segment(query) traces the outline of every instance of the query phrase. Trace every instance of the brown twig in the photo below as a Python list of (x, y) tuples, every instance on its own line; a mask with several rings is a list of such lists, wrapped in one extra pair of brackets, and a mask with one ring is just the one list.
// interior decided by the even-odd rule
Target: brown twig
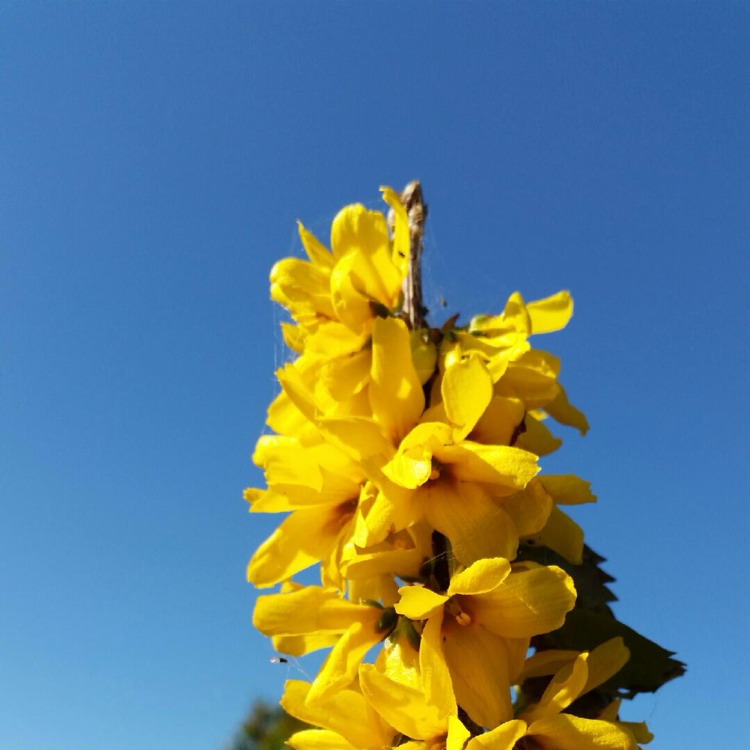
[(404, 297), (403, 314), (412, 330), (416, 329), (424, 326), (424, 320), (427, 310), (423, 305), (422, 298), (421, 273), (421, 258), (424, 227), (427, 215), (427, 207), (424, 202), (421, 186), (418, 180), (414, 180), (405, 187), (399, 197), (407, 212), (410, 240), (410, 252), (407, 275), (404, 281)]

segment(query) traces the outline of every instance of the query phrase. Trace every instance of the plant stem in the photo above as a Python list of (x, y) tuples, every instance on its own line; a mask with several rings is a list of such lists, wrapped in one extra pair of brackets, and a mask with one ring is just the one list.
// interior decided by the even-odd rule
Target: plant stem
[(400, 195), (400, 199), (407, 212), (410, 240), (410, 251), (407, 276), (404, 282), (404, 298), (403, 313), (411, 329), (415, 330), (424, 326), (424, 320), (427, 310), (423, 305), (422, 298), (421, 273), (421, 258), (424, 227), (427, 215), (427, 207), (424, 202), (421, 186), (418, 180), (414, 180), (408, 183)]

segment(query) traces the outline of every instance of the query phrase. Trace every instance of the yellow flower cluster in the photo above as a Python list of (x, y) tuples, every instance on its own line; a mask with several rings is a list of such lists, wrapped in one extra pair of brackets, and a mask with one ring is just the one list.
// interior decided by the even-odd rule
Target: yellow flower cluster
[[(276, 373), (282, 390), (269, 409), (267, 422), (274, 434), (261, 436), (252, 458), (265, 472), (267, 488), (246, 490), (252, 512), (289, 513), (249, 561), (248, 579), (259, 588), (280, 584), (280, 591), (258, 597), (253, 623), (282, 653), (298, 656), (320, 649), (330, 650), (313, 682), (288, 681), (281, 704), (291, 714), (318, 728), (297, 732), (288, 743), (298, 750), (442, 750), (631, 750), (651, 738), (645, 726), (617, 720), (618, 701), (577, 712), (581, 699), (611, 678), (629, 658), (621, 637), (611, 638), (589, 651), (532, 648), (532, 639), (560, 629), (577, 600), (573, 579), (561, 566), (540, 564), (518, 550), (539, 545), (573, 566), (582, 563), (583, 532), (560, 506), (594, 501), (588, 483), (572, 475), (539, 475), (539, 458), (560, 445), (546, 425), (547, 417), (586, 432), (586, 418), (572, 406), (558, 380), (559, 360), (529, 344), (529, 337), (565, 327), (574, 307), (567, 291), (530, 304), (514, 293), (498, 316), (478, 316), (460, 328), (453, 319), (441, 328), (410, 327), (401, 314), (410, 240), (407, 214), (396, 192), (384, 187), (383, 198), (392, 210), (392, 227), (382, 213), (352, 204), (333, 220), (329, 250), (301, 225), (300, 236), (308, 259), (282, 259), (271, 271), (271, 297), (288, 310), (293, 322), (283, 324), (284, 341), (298, 356)], [(319, 564), (321, 585), (302, 585), (292, 577)]]

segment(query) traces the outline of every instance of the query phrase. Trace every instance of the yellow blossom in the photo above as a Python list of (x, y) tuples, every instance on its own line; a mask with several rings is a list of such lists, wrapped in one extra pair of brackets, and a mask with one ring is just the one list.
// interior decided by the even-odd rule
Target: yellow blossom
[(361, 469), (344, 454), (332, 446), (324, 444), (305, 445), (292, 438), (265, 436), (259, 440), (254, 456), (257, 464), (264, 468), (268, 487), (266, 491), (250, 489), (245, 493), (253, 512), (292, 512), (254, 554), (247, 571), (248, 580), (260, 587), (271, 586), (318, 562), (323, 560), (324, 583), (340, 587), (344, 585), (336, 561), (352, 532), (364, 479)]
[(309, 700), (311, 685), (303, 681), (291, 680), (286, 683), (281, 705), (292, 716), (320, 728), (298, 732), (287, 741), (294, 750), (385, 750), (392, 747), (398, 733), (382, 719), (356, 687), (342, 690), (322, 705)]
[(599, 686), (619, 671), (628, 659), (629, 653), (621, 638), (613, 638), (589, 652), (580, 653), (552, 650), (539, 652), (527, 660), (521, 679), (552, 676), (540, 699), (535, 703), (523, 709), (518, 720), (509, 722), (505, 728), (508, 738), (515, 732), (515, 740), (491, 745), (499, 750), (519, 750), (528, 746), (520, 744), (522, 738), (527, 736), (539, 750), (636, 750), (636, 740), (646, 742), (651, 738), (645, 725), (631, 725), (614, 720), (584, 718), (563, 712), (578, 698)]
[(493, 727), (512, 717), (509, 687), (520, 673), (531, 636), (551, 631), (562, 625), (565, 615), (575, 604), (575, 591), (572, 580), (565, 572), (554, 566), (512, 565), (504, 558), (481, 559), (453, 576), (444, 595), (415, 585), (400, 588), (401, 600), (395, 606), (396, 612), (413, 620), (435, 621), (440, 626), (444, 656), (449, 668), (457, 701), (480, 726)]
[[(513, 519), (498, 500), (522, 491), (538, 472), (537, 457), (529, 452), (507, 445), (485, 444), (468, 439), (493, 401), (491, 377), (485, 365), (476, 357), (469, 357), (446, 368), (441, 384), (442, 404), (427, 411), (422, 420), (442, 419), (444, 421), (423, 421), (412, 429), (401, 441), (395, 454), (382, 470), (387, 482), (380, 480), (382, 494), (392, 503), (394, 522), (398, 528), (406, 527), (424, 518), (451, 541), (454, 554), (464, 565), (491, 556), (515, 557), (519, 534)], [(493, 415), (507, 426), (496, 428), (510, 434), (518, 411), (503, 408)], [(521, 511), (529, 507), (517, 503), (516, 510)]]
[[(387, 635), (389, 629), (384, 622), (384, 609), (376, 605), (355, 603), (342, 598), (338, 590), (309, 586), (285, 593), (262, 596), (257, 599), (253, 617), (253, 625), (265, 635), (273, 636), (276, 649), (297, 656), (330, 644), (333, 637), (335, 642), (312, 686), (308, 700), (324, 702), (355, 681), (358, 666), (367, 652)], [(324, 636), (324, 640), (318, 640), (317, 636)]]

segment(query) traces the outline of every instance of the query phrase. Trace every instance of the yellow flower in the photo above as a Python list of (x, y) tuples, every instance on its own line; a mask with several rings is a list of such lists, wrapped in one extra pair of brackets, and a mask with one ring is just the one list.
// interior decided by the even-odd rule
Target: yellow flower
[[(315, 385), (304, 382), (297, 366), (289, 365), (279, 376), (285, 393), (303, 419), (303, 426), (294, 429), (300, 437), (263, 437), (259, 441), (253, 460), (265, 469), (268, 491), (250, 490), (246, 493), (254, 511), (293, 512), (255, 554), (248, 569), (248, 579), (260, 586), (272, 585), (323, 559), (323, 583), (343, 587), (340, 565), (341, 552), (350, 540), (362, 503), (358, 503), (365, 477), (362, 465), (324, 438), (332, 436), (347, 450), (347, 440), (354, 436), (351, 419), (335, 412), (320, 414), (329, 404), (311, 391)], [(399, 440), (419, 418), (424, 406), (424, 394), (411, 357), (412, 338), (403, 321), (390, 318), (374, 320), (372, 332), (372, 345), (367, 354), (368, 364), (365, 412), (373, 415), (370, 424), (377, 434), (380, 448), (391, 453), (390, 444)], [(376, 542), (382, 541), (387, 531), (387, 521), (374, 536)], [(367, 547), (373, 540), (360, 533), (357, 544)], [(336, 425), (346, 436), (340, 441), (335, 434)]]
[[(422, 635), (418, 652), (403, 639), (388, 645), (381, 653), (376, 665), (361, 665), (359, 671), (359, 686), (361, 694), (353, 688), (342, 691), (330, 703), (310, 705), (309, 688), (303, 683), (288, 682), (282, 704), (289, 713), (322, 729), (299, 732), (290, 738), (289, 744), (297, 750), (371, 750), (395, 747), (411, 750), (463, 750), (470, 733), (459, 719), (448, 673), (440, 651), (440, 631), (434, 625), (428, 624)], [(347, 711), (346, 721), (342, 721), (341, 710)]]
[[(427, 411), (422, 420), (441, 419), (445, 421), (423, 421), (412, 429), (401, 441), (395, 454), (382, 469), (385, 481), (372, 477), (392, 506), (396, 528), (403, 528), (424, 519), (450, 540), (455, 557), (465, 565), (484, 557), (500, 556), (510, 558), (515, 556), (519, 538), (517, 525), (527, 526), (525, 518), (530, 512), (536, 520), (540, 506), (548, 513), (551, 506), (543, 496), (526, 503), (518, 493), (526, 487), (539, 470), (536, 456), (524, 450), (506, 445), (485, 444), (468, 439), (493, 401), (491, 377), (485, 365), (474, 355), (447, 367), (442, 380), (440, 405)], [(498, 431), (511, 435), (518, 411), (503, 406), (493, 414)], [(505, 507), (501, 499), (514, 495), (517, 501)]]
[(391, 188), (382, 188), (384, 200), (395, 210), (394, 239), (390, 238), (385, 217), (381, 212), (367, 210), (360, 204), (347, 206), (335, 217), (331, 231), (331, 252), (300, 224), (298, 231), (309, 260), (288, 258), (278, 262), (271, 271), (271, 298), (286, 308), (301, 330), (298, 334), (286, 328), (286, 339), (296, 351), (309, 348), (334, 354), (356, 351), (365, 343), (374, 317), (397, 310), (401, 303), (401, 287), (405, 275), (408, 250), (408, 233), (407, 218), (398, 198)]
[(358, 666), (367, 652), (387, 636), (390, 628), (384, 617), (385, 610), (378, 606), (367, 604), (357, 604), (342, 598), (337, 590), (310, 586), (283, 593), (258, 597), (253, 616), (253, 624), (263, 634), (274, 637), (274, 646), (278, 651), (296, 656), (334, 644), (332, 649), (312, 685), (308, 698), (309, 702), (324, 702), (352, 683), (356, 678)]
[[(526, 339), (532, 335), (556, 331), (565, 327), (573, 313), (573, 302), (568, 292), (563, 291), (544, 299), (526, 304), (518, 292), (511, 295), (502, 314), (498, 316), (477, 316), (470, 321), (467, 332), (457, 331), (446, 339), (442, 357), (452, 360), (474, 352), (483, 358), (493, 376), (495, 395), (521, 399), (527, 410), (542, 409), (560, 423), (575, 427), (583, 434), (589, 427), (584, 415), (569, 403), (564, 388), (556, 381), (559, 374), (559, 360), (551, 354), (530, 347)], [(541, 455), (533, 446), (526, 444), (529, 449)]]
[(341, 690), (322, 705), (309, 700), (311, 684), (301, 681), (291, 680), (286, 683), (281, 705), (292, 716), (320, 728), (297, 732), (286, 743), (296, 750), (385, 750), (394, 746), (398, 733), (379, 716), (359, 690), (353, 688)]
[[(389, 238), (386, 219), (381, 212), (367, 210), (361, 205), (346, 206), (335, 218), (331, 229), (331, 253), (309, 232), (300, 225), (300, 236), (309, 260), (287, 258), (277, 263), (271, 271), (271, 297), (289, 310), (297, 325), (282, 324), (285, 343), (302, 356), (285, 368), (286, 376), (298, 379), (313, 396), (319, 413), (339, 416), (368, 415), (370, 406), (366, 391), (371, 375), (373, 328), (379, 319), (396, 313), (401, 307), (402, 285), (406, 273), (409, 244), (408, 219), (398, 197), (391, 188), (381, 188), (384, 199), (394, 211), (393, 238)], [(278, 434), (301, 436), (311, 431), (297, 403), (285, 389), (269, 407), (267, 424)], [(431, 375), (436, 354), (434, 346), (414, 332), (410, 348), (419, 364), (422, 383)]]
[(581, 653), (552, 650), (539, 652), (528, 659), (520, 679), (538, 678), (553, 675), (538, 702), (522, 709), (519, 719), (510, 721), (499, 727), (494, 737), (489, 733), (487, 746), (501, 750), (628, 750), (636, 750), (636, 732), (638, 741), (648, 741), (650, 735), (644, 725), (631, 725), (613, 720), (583, 718), (564, 712), (576, 699), (605, 682), (623, 666), (630, 655), (621, 638), (614, 638), (602, 644), (590, 652)]
[(378, 600), (388, 607), (398, 601), (398, 585), (395, 579), (414, 580), (420, 578), (423, 563), (432, 556), (431, 530), (426, 523), (417, 524), (405, 530), (389, 531), (382, 541), (373, 533), (373, 529), (381, 532), (384, 527), (380, 519), (372, 519), (375, 497), (369, 497), (363, 514), (358, 516), (355, 531), (343, 549), (340, 559), (340, 571), (349, 584), (349, 595), (352, 600)]
[(338, 566), (339, 553), (352, 534), (360, 496), (365, 478), (359, 466), (334, 447), (326, 444), (305, 445), (294, 439), (276, 436), (264, 436), (257, 443), (254, 461), (265, 470), (268, 491), (249, 489), (245, 494), (253, 512), (292, 512), (259, 548), (250, 561), (247, 572), (248, 580), (260, 587), (271, 586), (322, 560), (324, 583), (342, 588), (343, 582)]
[(579, 566), (583, 560), (583, 529), (557, 506), (562, 505), (575, 505), (597, 501), (590, 489), (590, 483), (572, 475), (541, 475), (534, 481), (539, 482), (554, 503), (544, 523), (532, 531), (522, 534), (524, 544), (528, 546), (543, 546), (556, 552), (569, 562)]
[(457, 719), (457, 707), (448, 670), (442, 655), (440, 624), (437, 619), (425, 624), (420, 641), (418, 655), (408, 643), (397, 644), (383, 651), (377, 665), (363, 664), (359, 669), (361, 690), (370, 703), (386, 721), (405, 737), (430, 743), (440, 739), (444, 742), (449, 730), (449, 719)]
[[(351, 419), (369, 421), (381, 431), (380, 441), (397, 443), (420, 418), (425, 402), (422, 384), (429, 376), (430, 363), (435, 357), (434, 345), (415, 336), (401, 319), (390, 317), (374, 319), (367, 347), (358, 352), (322, 360), (307, 354), (276, 372), (283, 391), (271, 405), (267, 422), (276, 432), (308, 439), (316, 433), (324, 434), (342, 449), (352, 455), (359, 455), (350, 444)], [(415, 367), (415, 359), (420, 365), (420, 371)], [(394, 450), (386, 447), (387, 454)], [(342, 433), (337, 437), (337, 427)]]
[(481, 559), (453, 576), (444, 595), (416, 585), (400, 588), (401, 600), (395, 606), (396, 612), (413, 620), (427, 620), (428, 625), (440, 628), (444, 656), (449, 669), (457, 702), (478, 725), (494, 727), (512, 717), (509, 687), (521, 671), (531, 636), (552, 631), (562, 625), (566, 614), (575, 604), (575, 589), (571, 578), (559, 568), (524, 564), (513, 566), (505, 558)]
[(610, 722), (586, 719), (567, 714), (561, 714), (552, 719), (541, 719), (530, 725), (522, 720), (510, 720), (477, 738), (476, 747), (488, 750), (638, 750), (631, 733)]

